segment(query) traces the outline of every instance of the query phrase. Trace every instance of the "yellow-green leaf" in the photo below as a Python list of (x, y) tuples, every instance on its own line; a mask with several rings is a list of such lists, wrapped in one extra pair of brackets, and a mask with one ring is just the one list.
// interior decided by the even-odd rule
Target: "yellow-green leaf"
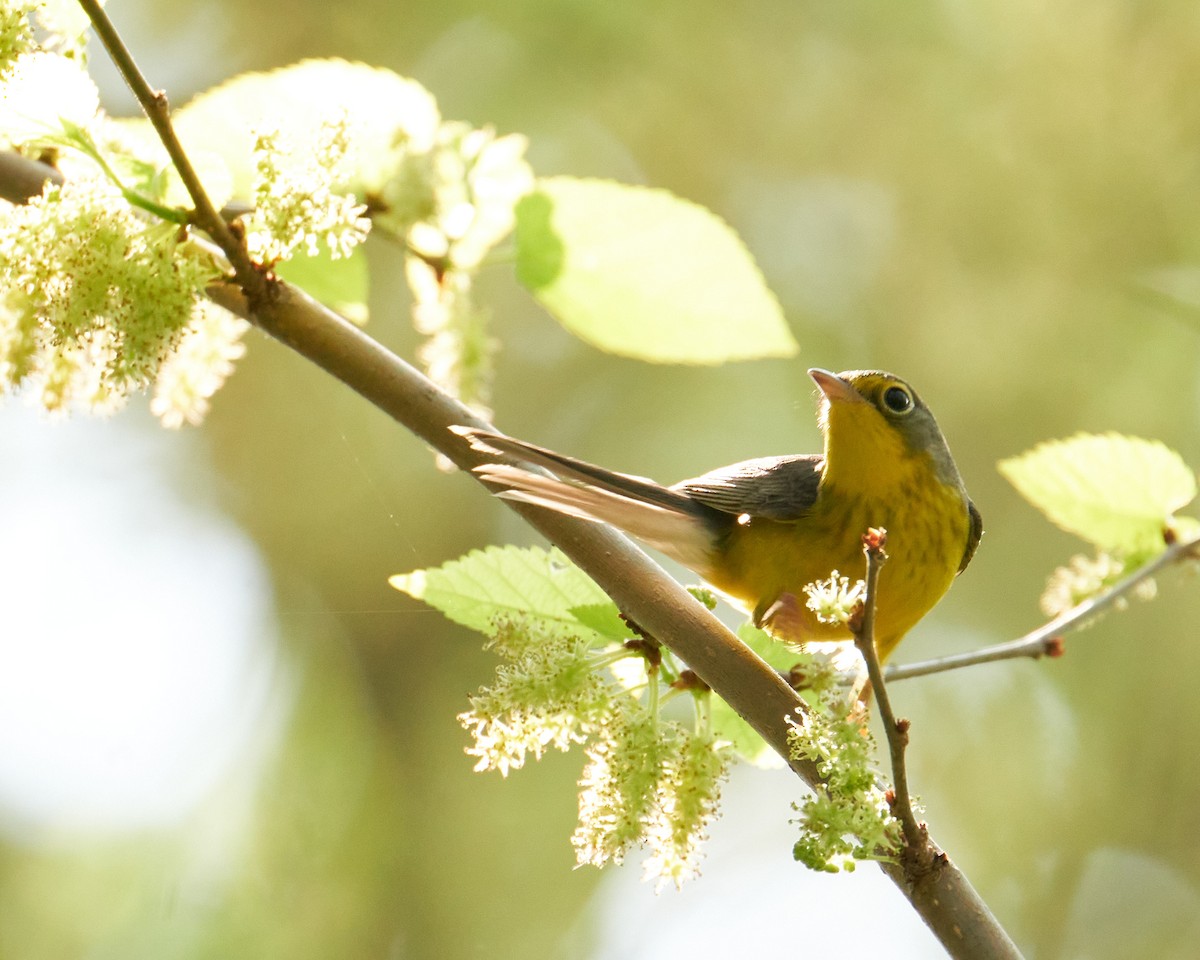
[(605, 351), (650, 361), (705, 364), (754, 358), (792, 356), (798, 349), (774, 297), (747, 249), (731, 228), (711, 212), (665, 191), (601, 181), (557, 177), (538, 180), (535, 190), (519, 203), (517, 213), (517, 277), (568, 330)]
[(233, 176), (234, 196), (249, 199), (255, 175), (253, 152), (256, 134), (274, 132), (297, 149), (314, 142), (323, 123), (344, 123), (354, 148), (347, 160), (345, 188), (361, 196), (379, 189), (394, 173), (394, 156), (398, 143), (427, 148), (431, 144), (441, 121), (435, 100), (420, 84), (388, 70), (335, 59), (309, 60), (269, 72), (243, 74), (201, 95), (179, 110), (174, 119), (177, 131), (186, 146), (218, 152)]
[(573, 611), (579, 608), (608, 602), (608, 598), (591, 579), (557, 550), (546, 551), (538, 548), (489, 547), (438, 567), (391, 576), (388, 581), (393, 587), (440, 610), (448, 619), (484, 633), (490, 632), (498, 618), (516, 616), (555, 620), (566, 623), (577, 629), (592, 629), (577, 619)]
[(1121, 555), (1151, 555), (1163, 549), (1163, 530), (1171, 524), (1174, 513), (1196, 497), (1196, 476), (1177, 453), (1159, 442), (1115, 434), (1093, 435), (1081, 434), (1069, 439), (1044, 443), (1022, 455), (1000, 462), (999, 469), (1018, 491), (1060, 528), (1079, 536), (1104, 550)]

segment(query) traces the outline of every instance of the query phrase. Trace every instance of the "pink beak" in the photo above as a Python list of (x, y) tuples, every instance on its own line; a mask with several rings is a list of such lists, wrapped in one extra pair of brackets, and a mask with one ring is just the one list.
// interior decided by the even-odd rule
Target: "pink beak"
[(865, 401), (861, 394), (848, 382), (832, 372), (819, 368), (810, 368), (808, 373), (826, 399), (831, 402), (837, 402), (860, 403)]

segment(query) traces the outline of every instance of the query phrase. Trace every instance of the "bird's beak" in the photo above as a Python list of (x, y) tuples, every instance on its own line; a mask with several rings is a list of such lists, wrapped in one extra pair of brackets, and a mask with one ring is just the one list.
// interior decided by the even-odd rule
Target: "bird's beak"
[(819, 368), (810, 368), (808, 373), (823, 395), (825, 399), (832, 403), (836, 402), (859, 403), (865, 402), (865, 398), (848, 382), (832, 372)]

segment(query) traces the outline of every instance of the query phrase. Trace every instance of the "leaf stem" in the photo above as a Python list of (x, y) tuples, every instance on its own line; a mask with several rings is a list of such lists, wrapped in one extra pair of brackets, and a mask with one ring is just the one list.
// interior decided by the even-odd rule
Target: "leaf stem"
[(80, 126), (64, 120), (65, 137), (50, 138), (47, 143), (67, 146), (81, 151), (98, 165), (103, 173), (116, 188), (120, 190), (127, 202), (145, 211), (162, 220), (182, 226), (189, 222), (189, 217), (186, 211), (159, 204), (125, 185), (88, 132)]

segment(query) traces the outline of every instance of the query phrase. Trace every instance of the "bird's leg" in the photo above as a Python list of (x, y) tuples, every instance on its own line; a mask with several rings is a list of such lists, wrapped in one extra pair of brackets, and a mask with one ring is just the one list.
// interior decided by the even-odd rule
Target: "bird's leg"
[(759, 603), (751, 616), (755, 626), (777, 638), (798, 642), (803, 633), (804, 613), (804, 606), (793, 593), (788, 592), (779, 595), (769, 602), (765, 600)]

